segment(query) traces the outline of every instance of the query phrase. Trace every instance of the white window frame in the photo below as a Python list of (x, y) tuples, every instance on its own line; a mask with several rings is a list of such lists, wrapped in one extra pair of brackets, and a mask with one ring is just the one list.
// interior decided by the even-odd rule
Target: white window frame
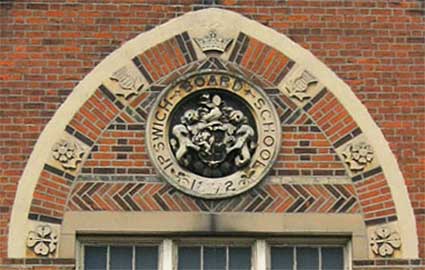
[[(341, 247), (343, 250), (343, 270), (352, 270), (351, 257), (352, 257), (351, 240), (346, 238), (326, 237), (321, 237), (317, 238), (307, 237), (300, 238), (296, 237), (297, 238), (277, 238), (265, 240), (267, 244), (266, 251), (267, 260), (265, 268), (262, 268), (262, 270), (271, 269), (271, 247), (291, 247), (295, 248), (302, 247), (311, 247), (319, 249), (319, 270), (321, 270), (322, 265), (321, 260), (322, 262), (321, 249), (327, 247)], [(296, 258), (294, 255), (294, 269), (296, 269)]]
[(243, 238), (221, 237), (203, 237), (195, 238), (192, 237), (188, 238), (180, 238), (174, 241), (174, 257), (173, 262), (174, 268), (172, 269), (177, 269), (178, 263), (178, 247), (201, 247), (201, 264), (203, 267), (203, 255), (202, 257), (204, 247), (226, 247), (227, 257), (229, 252), (228, 247), (245, 247), (251, 249), (251, 269), (256, 269), (254, 266), (256, 262), (255, 250), (256, 238)]
[[(177, 270), (178, 262), (178, 246), (228, 246), (251, 247), (251, 260), (252, 270), (266, 270), (271, 268), (270, 259), (272, 246), (281, 247), (342, 247), (344, 254), (344, 270), (352, 270), (351, 256), (352, 258), (351, 240), (344, 237), (269, 237), (187, 237), (157, 237), (125, 236), (92, 236), (88, 237), (79, 237), (76, 251), (77, 259), (76, 270), (84, 270), (84, 246), (108, 246), (108, 255), (109, 253), (109, 246), (133, 246), (133, 266), (135, 265), (134, 254), (135, 246), (158, 246), (158, 265), (160, 270)], [(107, 270), (109, 267), (109, 254), (107, 257)], [(318, 259), (321, 260), (321, 255)]]
[(119, 236), (121, 237), (103, 236), (91, 236), (89, 237), (82, 237), (78, 239), (78, 243), (76, 252), (77, 256), (76, 270), (84, 270), (84, 260), (85, 254), (84, 254), (86, 246), (107, 246), (107, 256), (106, 260), (107, 268), (105, 269), (109, 270), (110, 250), (111, 246), (128, 246), (132, 247), (132, 266), (135, 270), (135, 253), (136, 247), (158, 247), (158, 265), (160, 269), (166, 269), (161, 264), (163, 261), (163, 250), (164, 240), (161, 238), (141, 237)]

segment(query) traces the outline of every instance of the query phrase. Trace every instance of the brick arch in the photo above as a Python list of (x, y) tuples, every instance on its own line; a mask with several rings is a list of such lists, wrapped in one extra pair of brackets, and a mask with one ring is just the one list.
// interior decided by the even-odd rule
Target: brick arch
[[(273, 85), (257, 74), (257, 81), (269, 94), (275, 104), (281, 118), (283, 139), (278, 160), (268, 175), (277, 179), (273, 183), (265, 179), (262, 185), (237, 197), (216, 201), (205, 201), (188, 196), (174, 189), (169, 185), (160, 180), (149, 159), (144, 140), (145, 125), (150, 106), (160, 91), (171, 78), (166, 78), (155, 83), (155, 91), (137, 97), (128, 107), (117, 114), (94, 143), (88, 158), (82, 166), (81, 172), (75, 180), (65, 211), (154, 211), (207, 212), (211, 213), (234, 212), (299, 213), (360, 213), (360, 207), (354, 187), (349, 181), (343, 164), (321, 130), (306, 113), (298, 113), (295, 104), (279, 93)], [(183, 76), (188, 71), (211, 69), (234, 71), (239, 67), (234, 63), (214, 57), (191, 62), (189, 70), (186, 65), (176, 71)], [(278, 179), (285, 176), (300, 177), (339, 177), (333, 186), (320, 186), (309, 183), (293, 185)], [(246, 71), (235, 71), (246, 76)], [(97, 180), (105, 180), (102, 184)], [(62, 219), (61, 215), (55, 218)], [(147, 67), (146, 72), (151, 73)]]
[[(403, 224), (398, 224), (405, 248), (404, 257), (417, 257), (417, 238), (413, 214), (401, 174), (394, 158), (382, 134), (360, 102), (346, 85), (312, 55), (285, 37), (271, 30), (232, 12), (210, 9), (187, 14), (151, 31), (140, 35), (113, 53), (93, 70), (77, 87), (51, 120), (36, 145), (20, 182), (13, 210), (9, 236), (9, 257), (24, 257), (26, 232), (36, 223), (42, 222), (61, 225), (65, 211), (193, 211), (222, 212), (226, 211), (269, 212), (363, 213), (366, 225), (371, 226), (403, 220)], [(238, 72), (260, 85), (273, 97), (285, 128), (295, 125), (296, 133), (291, 135), (291, 130), (282, 129), (284, 135), (298, 137), (293, 141), (301, 149), (297, 162), (280, 167), (276, 164), (271, 173), (277, 176), (319, 176), (345, 176), (351, 181), (324, 185), (304, 184), (291, 184), (280, 182), (260, 186), (238, 198), (207, 202), (175, 192), (166, 184), (154, 181), (141, 184), (137, 181), (137, 177), (156, 175), (146, 155), (142, 140), (136, 133), (143, 133), (144, 126), (151, 103), (162, 89), (176, 78), (197, 68), (224, 68)], [(235, 35), (230, 50), (219, 58), (208, 58), (196, 46), (192, 38), (205, 32), (207, 28), (193, 23), (206, 18), (232, 24), (232, 28), (223, 32)], [(360, 138), (373, 146), (376, 156), (374, 165), (363, 172), (352, 174), (341, 159), (341, 148)], [(308, 100), (297, 103), (285, 92), (285, 83), (295, 67), (307, 70), (319, 81), (321, 86)], [(61, 139), (73, 141), (81, 148), (83, 161), (75, 170), (68, 170), (52, 159), (49, 150)], [(335, 163), (335, 168), (297, 168), (307, 157), (314, 158), (304, 141), (320, 144), (327, 153), (318, 157)], [(134, 95), (128, 96), (116, 90), (111, 79), (122, 68), (139, 79)], [(121, 180), (102, 183), (84, 178), (84, 174), (94, 173), (96, 169), (101, 174), (122, 176)], [(330, 165), (326, 163), (312, 162), (309, 166)], [(131, 176), (133, 181), (123, 182), (123, 176)], [(284, 142), (290, 142), (289, 136)], [(285, 152), (281, 152), (285, 161)]]

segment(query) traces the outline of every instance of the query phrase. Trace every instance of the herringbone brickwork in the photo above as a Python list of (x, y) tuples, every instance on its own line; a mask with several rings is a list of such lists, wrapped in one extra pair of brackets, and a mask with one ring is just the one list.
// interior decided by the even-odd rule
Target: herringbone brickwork
[(224, 212), (262, 212), (285, 213), (303, 213), (307, 212), (320, 213), (359, 213), (359, 206), (352, 184), (338, 185), (313, 185), (267, 184), (252, 190), (238, 197), (221, 200), (205, 200), (193, 198), (175, 190), (172, 186), (162, 183), (140, 183), (134, 182), (130, 183), (86, 182), (78, 182), (72, 192), (69, 202), (68, 209), (72, 211), (180, 211), (211, 212), (215, 213)]

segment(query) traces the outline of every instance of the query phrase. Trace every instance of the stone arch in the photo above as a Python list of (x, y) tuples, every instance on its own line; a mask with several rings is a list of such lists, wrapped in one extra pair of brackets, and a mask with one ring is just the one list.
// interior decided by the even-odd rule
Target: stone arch
[[(350, 193), (358, 200), (357, 209), (349, 208), (354, 212), (362, 212), (367, 227), (371, 229), (378, 224), (391, 224), (397, 228), (403, 241), (403, 258), (414, 258), (418, 256), (415, 220), (403, 178), (396, 161), (382, 133), (365, 108), (347, 85), (313, 55), (281, 34), (233, 12), (217, 9), (206, 9), (184, 15), (138, 36), (125, 44), (106, 58), (79, 83), (48, 124), (38, 140), (20, 180), (13, 208), (9, 230), (8, 257), (25, 257), (25, 241), (27, 233), (38, 223), (44, 222), (60, 229), (63, 216), (67, 209), (74, 210), (79, 207), (72, 200), (72, 194), (97, 188), (83, 183), (73, 183), (83, 170), (89, 168), (94, 156), (93, 148), (104, 138), (110, 125), (118, 125), (116, 116), (129, 119), (134, 112), (143, 118), (147, 111), (137, 111), (142, 103), (155, 98), (155, 94), (178, 76), (197, 68), (219, 68), (223, 65), (245, 75), (271, 93), (276, 91), (280, 97), (282, 118), (289, 107), (293, 121), (302, 121), (319, 130), (328, 146), (335, 151), (341, 162), (336, 162), (336, 167), (341, 166), (345, 151), (353, 144), (364, 142), (372, 146), (375, 156), (367, 169), (353, 173), (345, 166), (346, 176), (354, 182), (335, 192)], [(192, 38), (204, 36), (211, 28), (234, 39), (228, 50), (218, 58), (208, 58), (196, 45)], [(285, 90), (289, 82), (303, 76), (305, 70), (316, 81), (311, 96), (307, 99)], [(83, 163), (66, 163), (67, 169), (45, 149), (54, 149), (58, 142), (70, 143)], [(115, 85), (123, 72), (134, 76), (130, 91), (122, 91)], [(148, 159), (142, 159), (136, 166), (152, 172)], [(158, 184), (149, 188), (151, 192), (164, 192), (169, 188)], [(47, 191), (54, 195), (54, 199), (42, 195)], [(203, 210), (201, 206), (192, 203), (194, 210)], [(117, 211), (124, 210), (118, 204), (116, 209), (100, 209)], [(129, 187), (137, 191), (137, 185)], [(289, 192), (282, 190), (269, 193)], [(305, 191), (309, 187), (298, 187)], [(289, 173), (282, 170), (281, 175)], [(91, 210), (82, 208), (76, 210)]]

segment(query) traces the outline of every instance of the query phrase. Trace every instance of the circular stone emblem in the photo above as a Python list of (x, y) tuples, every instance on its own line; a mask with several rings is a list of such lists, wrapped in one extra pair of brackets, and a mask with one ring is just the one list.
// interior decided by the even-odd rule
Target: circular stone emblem
[(204, 71), (191, 74), (175, 82), (165, 90), (150, 113), (147, 128), (147, 143), (150, 155), (154, 165), (170, 184), (182, 191), (191, 195), (206, 198), (221, 198), (236, 195), (253, 187), (266, 175), (276, 157), (280, 143), (280, 130), (279, 119), (273, 106), (265, 93), (239, 76), (225, 72), (215, 71)]

